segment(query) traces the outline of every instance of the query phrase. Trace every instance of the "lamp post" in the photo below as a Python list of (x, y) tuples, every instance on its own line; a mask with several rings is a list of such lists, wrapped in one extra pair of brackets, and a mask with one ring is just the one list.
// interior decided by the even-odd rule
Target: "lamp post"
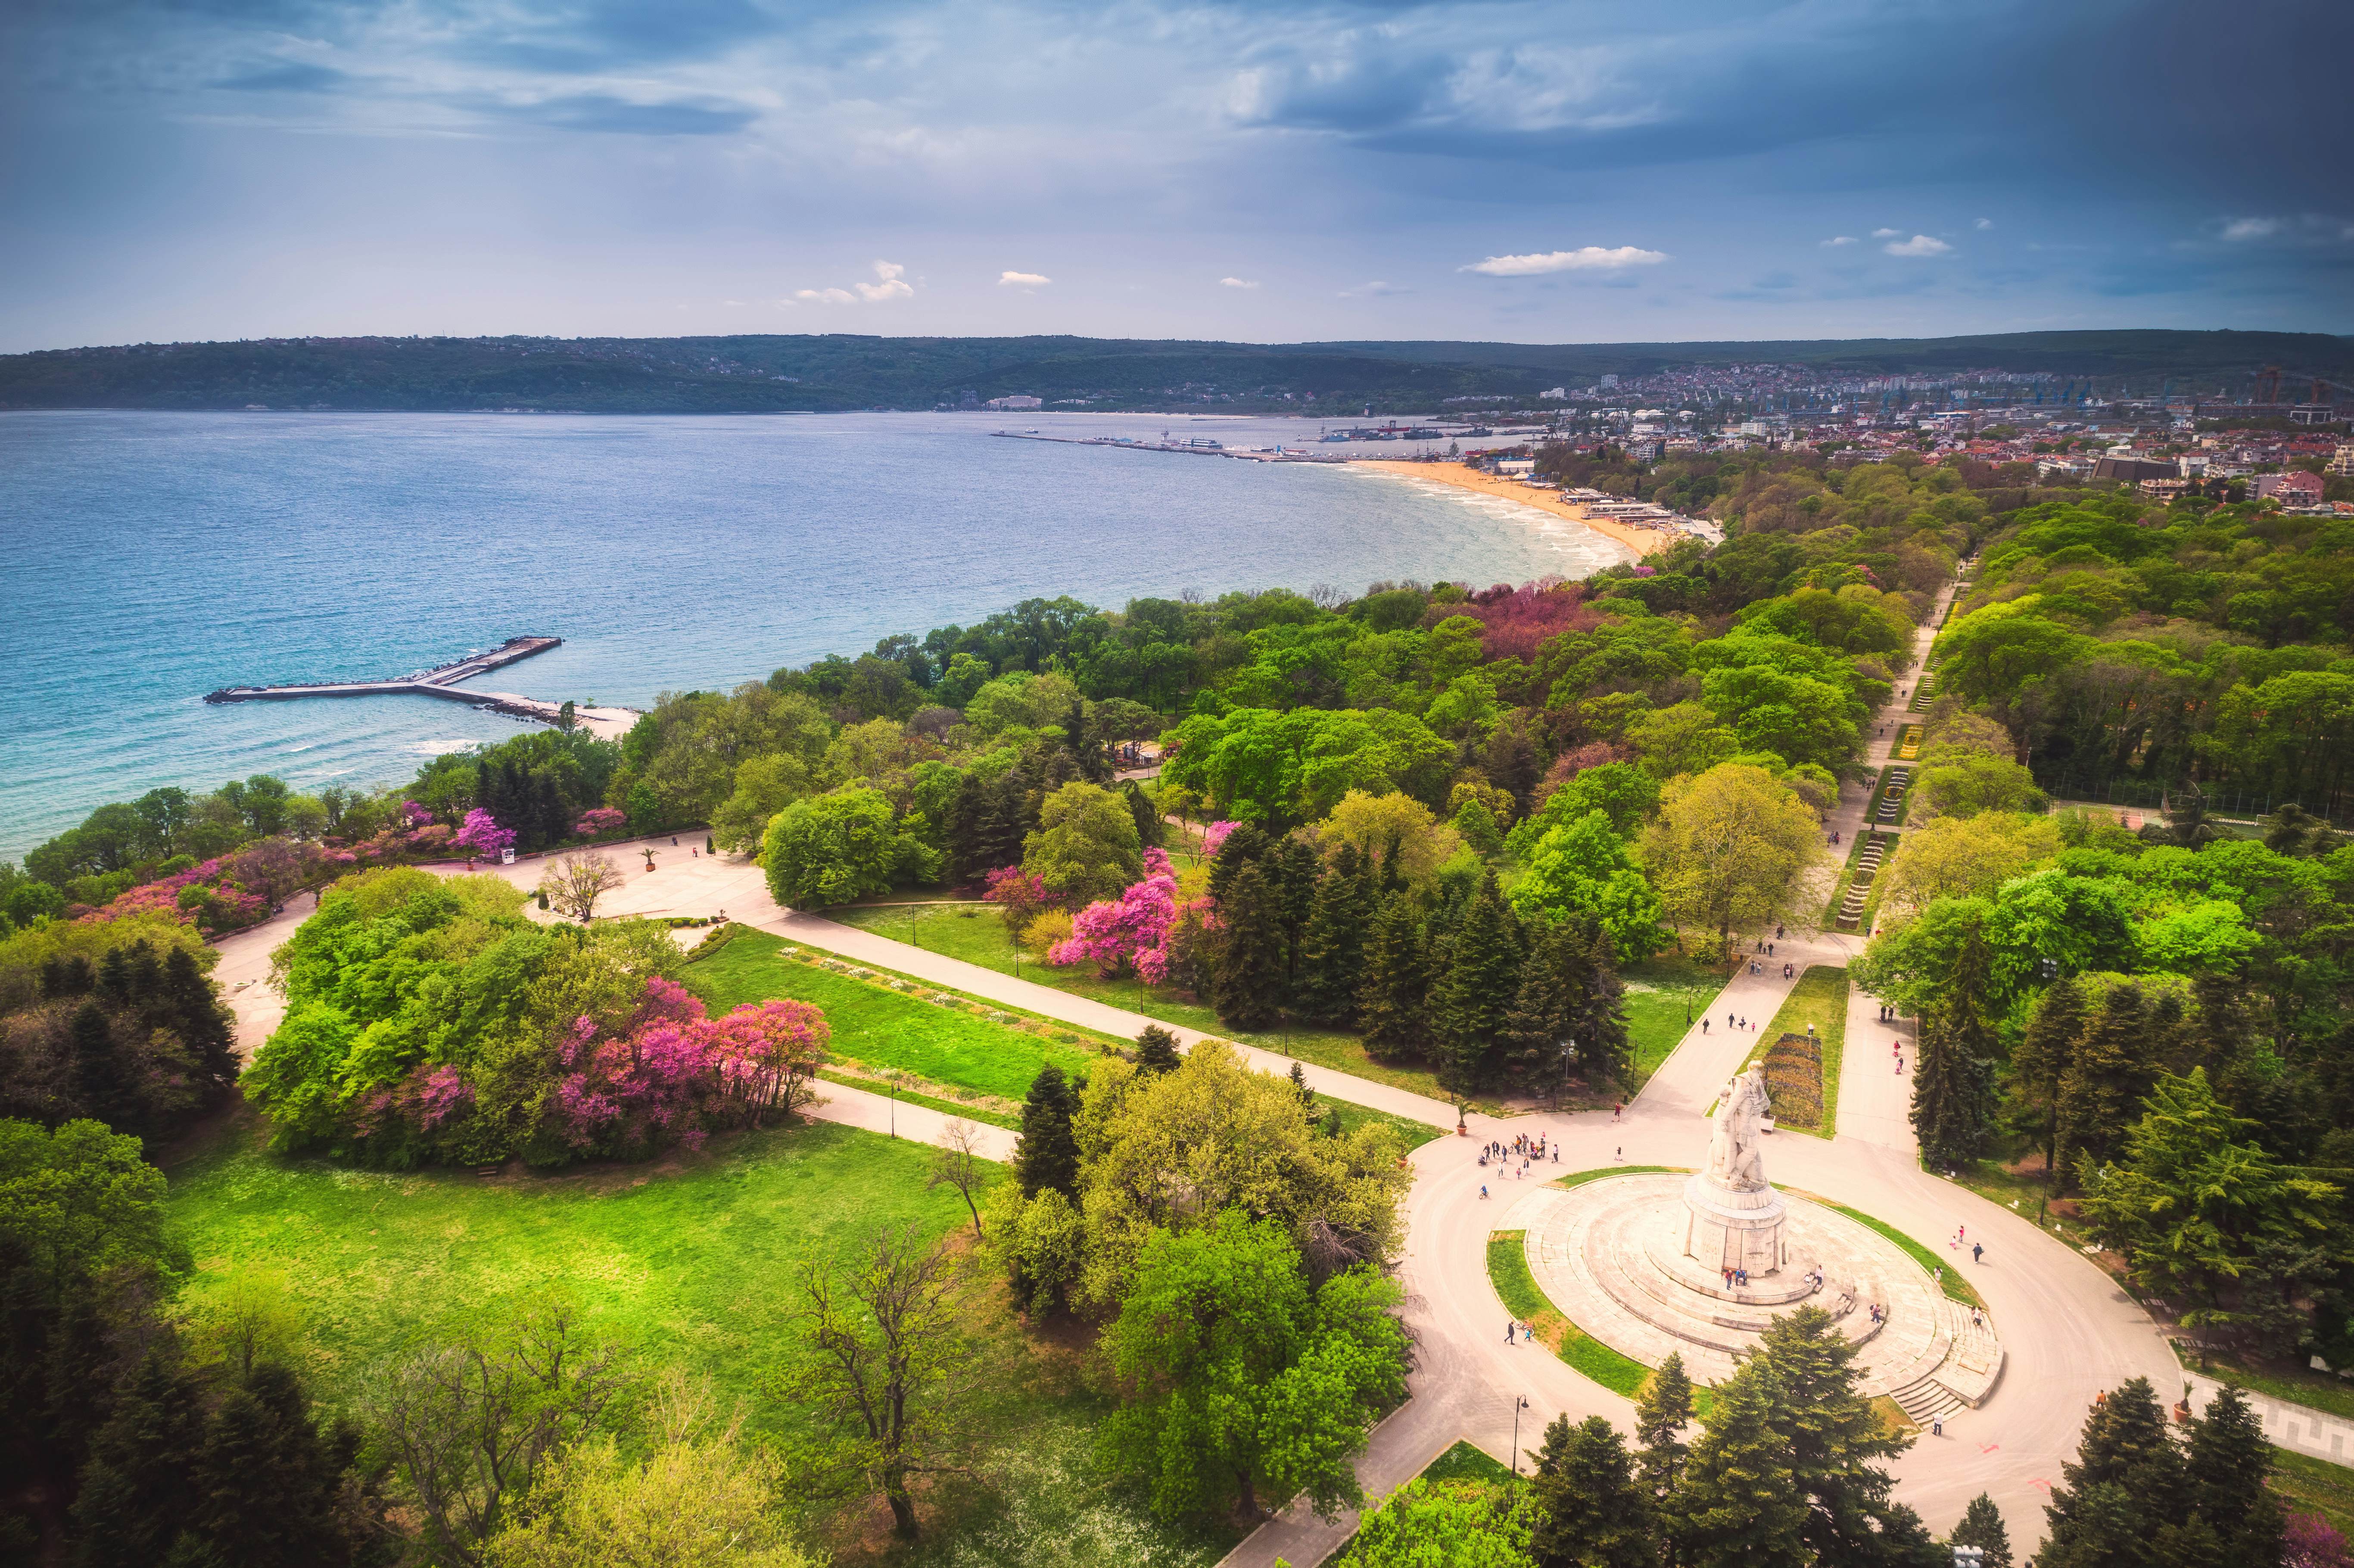
[(1565, 1102), (1569, 1075), (1575, 1044), (1574, 1037), (1567, 1037), (1561, 1043), (1562, 1055), (1562, 1074), (1561, 1086), (1556, 1104)]
[(1524, 1396), (1515, 1395), (1514, 1423), (1511, 1450), (1511, 1474), (1517, 1479), (1517, 1462), (1520, 1452), (1518, 1439), (1521, 1413), (1529, 1407), (1530, 1403)]

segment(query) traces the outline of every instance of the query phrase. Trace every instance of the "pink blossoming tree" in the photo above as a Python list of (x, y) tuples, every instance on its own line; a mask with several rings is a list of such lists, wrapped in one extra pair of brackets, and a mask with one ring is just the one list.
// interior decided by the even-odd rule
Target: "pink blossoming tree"
[(502, 827), (488, 810), (478, 807), (468, 811), (461, 828), (452, 841), (453, 847), (461, 847), (487, 860), (497, 861), (515, 842), (517, 835), (514, 831)]
[(1142, 854), (1147, 875), (1123, 891), (1119, 899), (1091, 903), (1075, 916), (1073, 936), (1050, 949), (1049, 961), (1060, 966), (1092, 960), (1108, 979), (1133, 969), (1154, 984), (1166, 975), (1168, 937), (1177, 911), (1177, 883), (1167, 853), (1159, 848), (1147, 848)]

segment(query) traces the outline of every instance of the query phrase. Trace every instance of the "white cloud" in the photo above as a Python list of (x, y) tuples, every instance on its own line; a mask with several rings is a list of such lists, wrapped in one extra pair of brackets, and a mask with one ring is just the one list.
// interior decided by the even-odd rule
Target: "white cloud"
[(1915, 234), (1911, 238), (1889, 243), (1882, 247), (1886, 254), (1902, 257), (1928, 257), (1945, 254), (1952, 250), (1952, 247), (1943, 240), (1925, 235)]
[(914, 296), (915, 289), (904, 280), (905, 266), (888, 261), (877, 260), (871, 265), (878, 281), (855, 283), (850, 288), (798, 289), (791, 296), (793, 300), (825, 304), (848, 304), (861, 302), (876, 302)]
[(1053, 281), (1042, 274), (1008, 270), (1001, 272), (998, 281), (999, 286), (1033, 288), (1048, 284)]
[(2227, 241), (2240, 241), (2269, 238), (2278, 233), (2283, 226), (2280, 219), (2267, 217), (2252, 217), (2232, 220), (2224, 227), (2221, 237)]
[(1255, 290), (1260, 286), (1257, 281), (1246, 280), (1238, 277), (1229, 276), (1220, 279), (1221, 285), (1229, 288), (1242, 290)]
[(1575, 270), (1614, 270), (1631, 266), (1657, 264), (1668, 260), (1666, 253), (1628, 246), (1606, 248), (1590, 246), (1573, 250), (1496, 256), (1458, 270), (1501, 277), (1527, 276)]
[(1988, 230), (1993, 228), (1995, 225), (1992, 219), (1981, 217), (1975, 220), (1974, 227), (1980, 230)]
[(862, 282), (854, 285), (860, 296), (868, 302), (875, 302), (896, 298), (913, 297), (914, 288), (902, 279), (906, 269), (902, 265), (878, 260), (872, 264), (879, 281), (872, 284)]
[(1874, 229), (1872, 233), (1872, 238), (1878, 239), (1885, 239), (1901, 237), (1903, 231), (1901, 229), (1884, 228)]
[(1372, 281), (1355, 289), (1340, 291), (1338, 297), (1343, 299), (1389, 296), (1407, 293), (1412, 291), (1406, 287), (1382, 281)]
[(1839, 235), (1820, 242), (1822, 247), (1829, 248), (1850, 246), (1858, 243), (1856, 237)]

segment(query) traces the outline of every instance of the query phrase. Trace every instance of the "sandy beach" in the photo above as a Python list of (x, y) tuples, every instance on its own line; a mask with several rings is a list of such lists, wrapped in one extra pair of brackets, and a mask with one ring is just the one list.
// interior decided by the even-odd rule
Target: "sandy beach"
[(1352, 466), (1412, 477), (1491, 495), (1540, 509), (1585, 526), (1621, 543), (1640, 557), (1662, 552), (1675, 542), (1677, 535), (1660, 531), (1635, 528), (1613, 520), (1589, 517), (1584, 509), (1561, 498), (1553, 492), (1489, 475), (1459, 463), (1351, 459)]

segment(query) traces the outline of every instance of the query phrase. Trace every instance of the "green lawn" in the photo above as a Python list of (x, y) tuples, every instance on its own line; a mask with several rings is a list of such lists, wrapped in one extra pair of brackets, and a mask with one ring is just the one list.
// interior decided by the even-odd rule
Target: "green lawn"
[[(837, 1259), (878, 1228), (909, 1224), (934, 1235), (970, 1224), (955, 1192), (925, 1188), (928, 1149), (824, 1122), (729, 1137), (696, 1155), (546, 1177), (363, 1171), (263, 1154), (259, 1119), (247, 1116), (172, 1170), (167, 1219), (197, 1264), (183, 1299), (196, 1311), (241, 1266), (281, 1274), (306, 1319), (304, 1364), (323, 1397), (340, 1404), (365, 1390), (377, 1363), (407, 1348), (492, 1330), (524, 1305), (554, 1296), (570, 1302), (589, 1331), (625, 1345), (642, 1372), (680, 1362), (712, 1378), (725, 1397), (743, 1401), (754, 1441), (790, 1442), (804, 1434), (804, 1413), (773, 1394), (775, 1375), (805, 1354), (795, 1275), (805, 1260)], [(1111, 1567), (1146, 1560), (1205, 1568), (1234, 1543), (1230, 1532), (1173, 1530), (1152, 1520), (1140, 1497), (1096, 1474), (1087, 1457), (1094, 1431), (1109, 1407), (1068, 1345), (1026, 1338), (990, 1284), (977, 1291), (965, 1323), (986, 1373), (972, 1407), (996, 1446), (978, 1476), (931, 1494), (926, 1543), (859, 1557), (896, 1564), (1043, 1561)], [(883, 1545), (847, 1514), (814, 1516), (819, 1540), (838, 1549)]]
[(1778, 1107), (1776, 1112), (1776, 1128), (1829, 1139), (1834, 1136), (1850, 987), (1846, 969), (1818, 965), (1808, 967), (1758, 1040), (1744, 1066), (1761, 1060), (1785, 1032), (1804, 1034), (1811, 1023), (1820, 1044), (1821, 1126), (1816, 1128), (1786, 1117)]
[[(1305, 1063), (1454, 1103), (1430, 1069), (1415, 1065), (1384, 1063), (1371, 1056), (1356, 1035), (1338, 1031), (1302, 1027), (1248, 1033), (1225, 1028), (1208, 1006), (1188, 1001), (1172, 988), (1149, 986), (1136, 977), (1105, 980), (1091, 965), (1046, 966), (1023, 956), (1018, 966), (1023, 979), (1145, 1016), (1295, 1057)], [(991, 906), (970, 905), (865, 906), (829, 910), (828, 917), (872, 933), (915, 945), (1002, 973), (1016, 973), (1014, 946)], [(1478, 1098), (1469, 1103), (1492, 1114), (1501, 1108), (1496, 1102)]]
[(1459, 1440), (1426, 1467), (1417, 1478), (1437, 1483), (1472, 1481), (1487, 1483), (1509, 1483), (1515, 1474), (1505, 1465), (1468, 1442)]
[(1068, 1073), (1085, 1071), (1099, 1055), (1090, 1045), (1051, 1039), (924, 999), (928, 991), (896, 991), (886, 986), (780, 956), (781, 939), (763, 933), (741, 934), (710, 956), (687, 965), (682, 979), (716, 1011), (779, 996), (812, 1002), (824, 1012), (832, 1033), (831, 1054), (873, 1069), (902, 1069), (932, 1085), (974, 1092), (1007, 1105), (1019, 1103), (1041, 1068), (1052, 1063)]
[(2327, 1461), (2276, 1447), (2272, 1451), (2275, 1468), (2270, 1485), (2292, 1510), (2318, 1514), (2341, 1533), (2354, 1538), (2354, 1469)]
[(1522, 1230), (1491, 1232), (1487, 1249), (1488, 1272), (1498, 1295), (1513, 1317), (1534, 1327), (1541, 1340), (1552, 1346), (1561, 1360), (1588, 1378), (1629, 1399), (1636, 1397), (1649, 1378), (1651, 1369), (1586, 1334), (1549, 1301), (1527, 1267)]
[(1629, 1096), (1638, 1091), (1678, 1046), (1694, 1021), (1704, 1015), (1712, 1001), (1726, 983), (1722, 966), (1708, 965), (1684, 956), (1670, 954), (1628, 967), (1623, 972), (1631, 1054)]
[(2179, 1357), (2196, 1369), (2222, 1381), (2237, 1383), (2254, 1393), (2317, 1409), (2343, 1419), (2354, 1419), (2354, 1388), (2333, 1374), (2311, 1372), (2307, 1367), (2274, 1363), (2258, 1364), (2230, 1355), (2212, 1351), (2203, 1352), (2177, 1341)]

